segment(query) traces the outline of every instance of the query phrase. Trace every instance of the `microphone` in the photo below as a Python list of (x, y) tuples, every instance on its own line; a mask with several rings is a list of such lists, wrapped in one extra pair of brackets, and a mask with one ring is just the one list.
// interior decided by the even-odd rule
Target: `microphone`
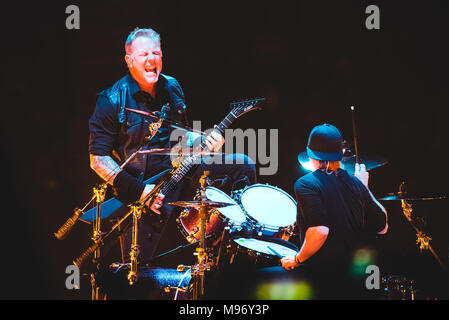
[(178, 114), (183, 116), (184, 125), (188, 125), (188, 121), (186, 111), (186, 106), (184, 102), (183, 101), (179, 101), (179, 103), (177, 103), (175, 107), (177, 108), (177, 112)]
[(79, 268), (84, 264), (85, 260), (91, 256), (99, 246), (99, 244), (93, 244), (80, 255), (77, 259), (73, 260), (73, 264)]
[(185, 112), (186, 106), (184, 102), (180, 101), (176, 106), (178, 114), (181, 114)]
[(151, 140), (153, 137), (157, 132), (161, 126), (163, 121), (166, 119), (170, 110), (169, 104), (167, 103), (162, 107), (160, 112), (155, 112), (155, 114), (157, 114), (159, 118), (160, 119), (156, 122), (154, 122), (149, 125), (149, 129), (150, 135), (144, 139), (147, 141)]
[(162, 107), (161, 110), (162, 111), (157, 111), (153, 113), (158, 116), (160, 119), (165, 120), (167, 118), (169, 111), (170, 113), (170, 108), (168, 103)]

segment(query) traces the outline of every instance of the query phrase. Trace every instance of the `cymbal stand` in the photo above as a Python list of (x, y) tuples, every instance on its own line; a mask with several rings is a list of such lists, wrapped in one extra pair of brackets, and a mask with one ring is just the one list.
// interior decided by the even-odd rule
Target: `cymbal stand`
[(204, 174), (200, 177), (201, 191), (201, 203), (198, 214), (200, 221), (200, 241), (199, 246), (196, 250), (195, 254), (198, 258), (198, 261), (196, 265), (192, 266), (191, 271), (192, 279), (194, 280), (193, 284), (193, 299), (196, 300), (200, 299), (204, 296), (205, 276), (205, 271), (209, 271), (211, 267), (207, 264), (206, 241), (206, 223), (208, 219), (208, 205), (203, 201), (207, 200), (205, 192), (205, 188), (208, 174), (209, 176), (209, 171), (204, 171)]
[[(105, 198), (105, 196), (107, 185), (103, 184), (98, 187), (94, 187), (93, 190), (95, 196), (96, 202), (96, 219), (93, 223), (93, 234), (92, 239), (94, 243), (97, 247), (94, 252), (92, 261), (94, 265), (98, 266), (100, 259), (100, 245), (102, 241), (101, 226), (101, 205)], [(95, 278), (95, 274), (93, 272), (91, 275), (91, 282), (92, 292), (91, 294), (92, 300), (99, 300), (99, 288), (96, 284)]]
[[(405, 217), (416, 233), (417, 239), (416, 244), (419, 244), (419, 247), (421, 254), (423, 250), (429, 250), (434, 257), (442, 268), (447, 272), (449, 272), (444, 264), (432, 247), (430, 243), (431, 238), (418, 228), (414, 222), (412, 216), (412, 205), (405, 200), (401, 198), (401, 204), (403, 211)], [(403, 193), (402, 189), (405, 183), (403, 181), (399, 187), (399, 194)]]
[(127, 277), (130, 285), (132, 285), (137, 281), (138, 277), (138, 265), (139, 251), (140, 247), (138, 243), (138, 224), (146, 202), (149, 201), (148, 207), (151, 207), (163, 186), (162, 182), (151, 190), (148, 195), (144, 197), (144, 199), (136, 202), (130, 205), (131, 210), (129, 211), (128, 215), (132, 214), (132, 241), (130, 251), (130, 264), (128, 275)]
[(133, 285), (137, 280), (137, 271), (139, 251), (138, 236), (138, 223), (141, 217), (143, 207), (140, 202), (139, 203), (131, 205), (132, 219), (133, 219), (132, 224), (132, 240), (130, 252), (130, 270), (128, 274), (128, 280), (130, 285)]
[[(93, 187), (93, 196), (90, 202), (95, 199), (96, 203), (96, 214), (95, 221), (93, 221), (93, 232), (92, 239), (94, 243), (82, 256), (74, 261), (74, 264), (79, 267), (82, 263), (89, 253), (93, 254), (92, 262), (96, 267), (97, 271), (99, 269), (100, 257), (101, 257), (100, 250), (103, 243), (103, 238), (101, 230), (101, 208), (103, 201), (104, 203), (107, 188), (113, 174), (111, 174), (108, 179), (97, 187)], [(99, 300), (99, 288), (96, 283), (95, 277), (95, 273), (90, 273), (91, 291), (91, 300)], [(122, 170), (135, 156), (138, 152), (136, 150), (116, 171)], [(74, 224), (82, 215), (78, 214), (77, 219), (68, 219), (72, 222), (71, 226), (72, 228)]]

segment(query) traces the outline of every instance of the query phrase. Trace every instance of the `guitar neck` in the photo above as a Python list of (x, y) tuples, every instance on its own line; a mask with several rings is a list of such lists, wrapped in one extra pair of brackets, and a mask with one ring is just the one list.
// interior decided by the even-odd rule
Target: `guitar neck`
[[(189, 155), (182, 161), (178, 168), (174, 169), (171, 174), (169, 179), (165, 183), (160, 192), (165, 195), (168, 192), (182, 179), (198, 160), (202, 156), (198, 155)], [(213, 129), (218, 131), (224, 137), (225, 130), (230, 127), (230, 126), (237, 117), (231, 112)], [(199, 151), (202, 151), (207, 147), (203, 141), (198, 147)]]

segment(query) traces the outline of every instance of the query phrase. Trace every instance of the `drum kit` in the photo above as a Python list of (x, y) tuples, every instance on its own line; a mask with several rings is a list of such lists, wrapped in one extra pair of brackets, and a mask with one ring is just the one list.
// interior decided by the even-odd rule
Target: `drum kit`
[[(181, 208), (181, 212), (176, 220), (177, 227), (188, 245), (195, 247), (196, 264), (192, 265), (177, 264), (176, 268), (157, 268), (145, 265), (137, 261), (138, 253), (137, 234), (134, 224), (142, 213), (135, 207), (120, 220), (124, 221), (129, 214), (133, 217), (133, 229), (129, 263), (112, 263), (106, 270), (122, 280), (121, 286), (115, 286), (118, 280), (97, 272), (91, 275), (93, 301), (101, 298), (101, 292), (106, 292), (110, 299), (134, 298), (131, 287), (141, 288), (142, 284), (151, 282), (148, 291), (154, 291), (145, 295), (154, 299), (186, 299), (197, 300), (205, 297), (207, 273), (219, 273), (223, 267), (245, 264), (252, 266), (269, 266), (278, 265), (281, 258), (296, 254), (298, 247), (289, 241), (294, 233), (297, 212), (296, 202), (288, 193), (277, 187), (266, 184), (254, 184), (234, 191), (229, 195), (223, 191), (206, 183), (209, 172), (205, 172), (200, 179), (201, 187), (192, 201), (177, 201), (168, 204)], [(114, 227), (99, 240), (93, 236), (94, 244), (78, 258), (74, 260), (74, 264), (80, 267), (92, 256), (92, 263), (99, 263), (101, 258), (99, 251), (110, 235), (122, 222), (118, 221)], [(94, 224), (94, 236), (102, 232), (96, 229), (101, 216), (90, 221)], [(176, 253), (177, 249), (161, 254), (162, 256)], [(123, 280), (128, 283), (128, 287), (123, 285)], [(122, 296), (125, 292), (129, 297)], [(84, 221), (89, 219), (83, 216)]]
[[(298, 251), (297, 247), (288, 241), (293, 234), (296, 223), (296, 201), (286, 192), (276, 187), (266, 184), (255, 184), (232, 192), (230, 196), (219, 189), (209, 186), (205, 188), (205, 196), (211, 203), (205, 230), (206, 235), (214, 235), (218, 240), (217, 248), (226, 248), (226, 252), (220, 251), (217, 257), (217, 261), (222, 261), (225, 255), (227, 263), (233, 264), (237, 256), (252, 257), (257, 264), (270, 264), (270, 261), (294, 254)], [(181, 202), (171, 203), (184, 208), (177, 220), (180, 231), (188, 242), (193, 243), (199, 240), (201, 235), (200, 221), (198, 211), (199, 201)], [(215, 265), (219, 265), (216, 261)]]

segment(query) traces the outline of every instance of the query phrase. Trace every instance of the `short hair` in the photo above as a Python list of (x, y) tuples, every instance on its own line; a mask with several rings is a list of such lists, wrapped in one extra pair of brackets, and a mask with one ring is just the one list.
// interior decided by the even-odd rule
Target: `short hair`
[(161, 41), (160, 36), (161, 35), (154, 30), (150, 28), (142, 28), (136, 27), (128, 36), (125, 43), (125, 51), (128, 55), (131, 46), (134, 40), (139, 37), (146, 37), (154, 40), (159, 42)]

